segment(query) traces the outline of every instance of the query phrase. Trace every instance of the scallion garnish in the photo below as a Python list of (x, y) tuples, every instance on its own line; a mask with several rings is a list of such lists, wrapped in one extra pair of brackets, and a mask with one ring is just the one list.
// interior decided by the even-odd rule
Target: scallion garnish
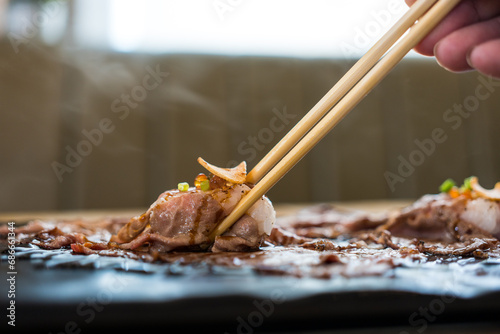
[(447, 193), (456, 185), (454, 181), (453, 180), (449, 178), (450, 179), (445, 180), (441, 185), (439, 189), (440, 189), (440, 192)]
[(200, 188), (202, 191), (206, 191), (210, 190), (210, 181), (208, 180), (204, 180), (200, 182)]
[(466, 191), (466, 190), (470, 191), (472, 190), (471, 183), (470, 183), (472, 178), (474, 177), (472, 176), (469, 177), (465, 179), (464, 180), (463, 184), (461, 188), (462, 191)]

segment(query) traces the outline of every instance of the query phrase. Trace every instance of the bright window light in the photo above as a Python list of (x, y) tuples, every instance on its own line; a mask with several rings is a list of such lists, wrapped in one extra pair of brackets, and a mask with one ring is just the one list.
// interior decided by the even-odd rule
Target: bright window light
[[(82, 16), (86, 12), (89, 17), (79, 19), (80, 24), (85, 25), (106, 27), (101, 36), (107, 36), (107, 46), (121, 52), (175, 53), (198, 53), (240, 55), (260, 55), (302, 57), (361, 57), (408, 9), (403, 0), (234, 0), (108, 0), (105, 7), (102, 0), (78, 0), (81, 6), (91, 7), (93, 3), (101, 8), (106, 8), (106, 24), (96, 24), (95, 16), (90, 17), (95, 10), (82, 11)], [(84, 35), (87, 29), (81, 28), (79, 32)], [(91, 40), (82, 36), (81, 40)], [(90, 32), (96, 29), (89, 27)]]

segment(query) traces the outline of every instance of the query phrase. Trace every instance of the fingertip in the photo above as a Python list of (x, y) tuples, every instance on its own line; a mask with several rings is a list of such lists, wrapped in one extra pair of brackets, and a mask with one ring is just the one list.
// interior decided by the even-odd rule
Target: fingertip
[(435, 56), (436, 60), (440, 66), (452, 72), (459, 72), (470, 71), (472, 68), (467, 61), (467, 56), (468, 50), (466, 49), (467, 45), (462, 45), (457, 41), (457, 37), (461, 37), (459, 35), (453, 34), (435, 44), (433, 52)]
[[(447, 70), (451, 72), (454, 72), (454, 70), (450, 68), (446, 62), (446, 58), (441, 56), (443, 54), (440, 49), (442, 48), (441, 45), (443, 43), (439, 42), (437, 43), (436, 43), (433, 50), (435, 57), (436, 61), (438, 64), (438, 65)], [(440, 55), (440, 56), (436, 56), (439, 55)]]
[(405, 3), (410, 7), (417, 1), (415, 0), (405, 0)]
[(500, 39), (495, 39), (481, 44), (471, 49), (467, 56), (467, 61), (470, 66), (480, 72), (484, 74), (498, 78), (500, 78), (500, 60), (498, 56), (500, 52)]
[(425, 39), (422, 41), (414, 47), (414, 51), (415, 51), (420, 54), (426, 56), (434, 56), (434, 54), (435, 44), (434, 44), (427, 39)]

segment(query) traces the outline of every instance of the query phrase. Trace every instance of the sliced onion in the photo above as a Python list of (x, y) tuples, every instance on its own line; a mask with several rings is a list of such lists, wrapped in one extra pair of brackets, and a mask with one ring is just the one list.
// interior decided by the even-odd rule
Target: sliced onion
[(479, 197), (497, 201), (500, 201), (500, 182), (497, 182), (494, 188), (492, 189), (484, 189), (478, 182), (478, 178), (476, 177), (471, 177), (470, 182), (471, 187), (475, 194)]
[(231, 168), (223, 168), (215, 166), (207, 162), (199, 156), (198, 162), (205, 168), (214, 175), (216, 175), (225, 180), (235, 184), (241, 184), (245, 182), (247, 173), (246, 170), (246, 161), (241, 162), (238, 166)]

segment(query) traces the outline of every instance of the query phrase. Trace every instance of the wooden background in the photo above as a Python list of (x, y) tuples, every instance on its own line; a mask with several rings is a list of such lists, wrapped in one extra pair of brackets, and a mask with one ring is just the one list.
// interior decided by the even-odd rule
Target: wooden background
[[(251, 168), (334, 84), (353, 64), (355, 60), (337, 59), (308, 59), (165, 54), (161, 55), (106, 53), (35, 46), (25, 47), (16, 53), (7, 39), (0, 44), (0, 211), (90, 209), (143, 207), (155, 200), (159, 193), (184, 181), (192, 183), (195, 176), (204, 170), (195, 162), (198, 156), (222, 167), (245, 159)], [(499, 131), (500, 83), (474, 73), (452, 74), (439, 67), (434, 60), (410, 59), (405, 60), (268, 194), (274, 203), (299, 203), (385, 199), (410, 199), (435, 191), (444, 179), (452, 177), (459, 181), (470, 175), (477, 175), (484, 186), (490, 187), (500, 178)], [(90, 132), (105, 124), (98, 145), (91, 145), (90, 152), (70, 168), (65, 161), (70, 149), (86, 148), (84, 131)], [(146, 91), (143, 85), (155, 83), (150, 72), (158, 69), (164, 76), (155, 88)], [(442, 129), (439, 143), (428, 144), (435, 129)], [(419, 163), (413, 170), (401, 167), (402, 159)], [(67, 167), (57, 176), (54, 165)], [(386, 180), (392, 174), (392, 187)], [(416, 140), (423, 144), (427, 151), (419, 147)]]

